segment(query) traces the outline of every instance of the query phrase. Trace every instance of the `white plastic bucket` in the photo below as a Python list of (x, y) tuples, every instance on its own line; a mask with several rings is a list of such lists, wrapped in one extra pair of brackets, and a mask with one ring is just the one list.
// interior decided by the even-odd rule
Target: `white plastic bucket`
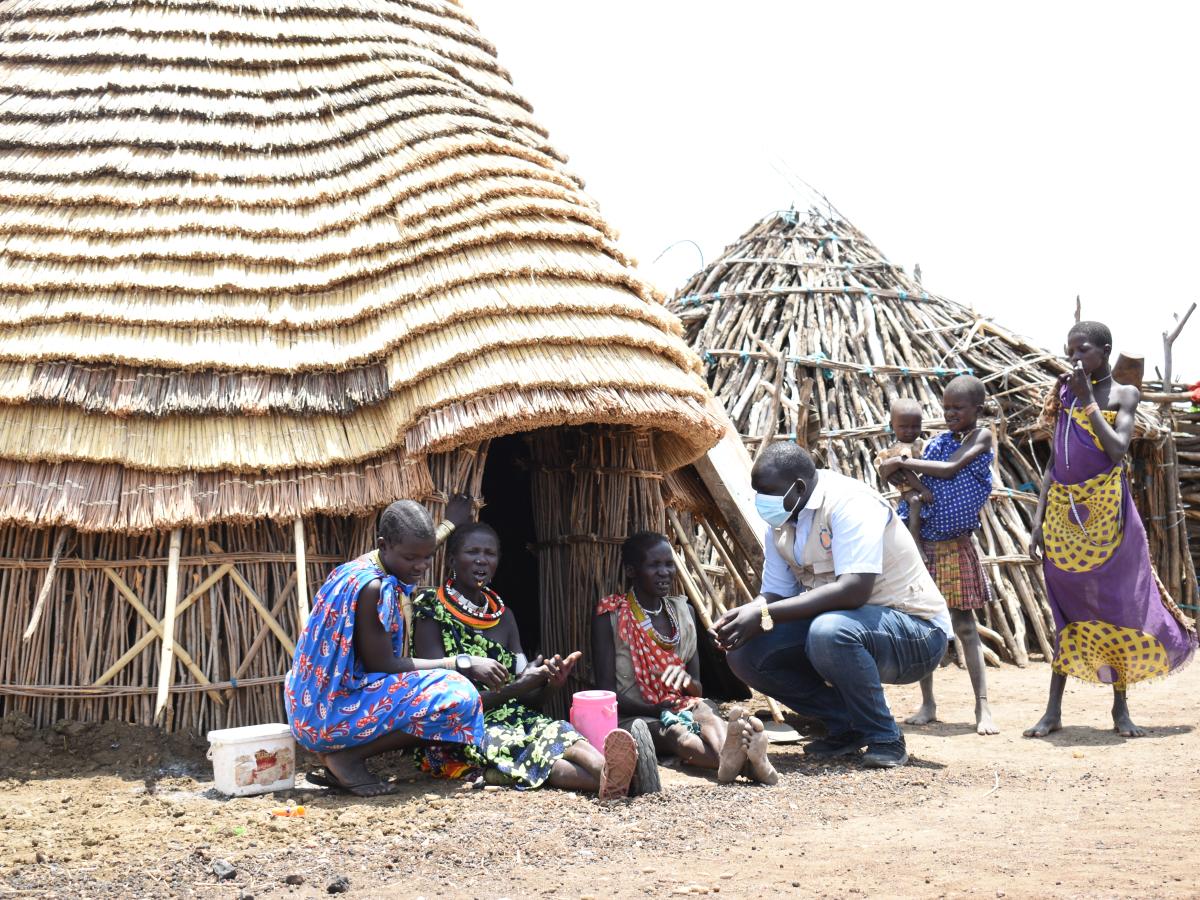
[(216, 789), (222, 793), (231, 796), (245, 796), (295, 788), (295, 742), (288, 725), (273, 723), (211, 731), (207, 735), (210, 746), (207, 756), (212, 762)]

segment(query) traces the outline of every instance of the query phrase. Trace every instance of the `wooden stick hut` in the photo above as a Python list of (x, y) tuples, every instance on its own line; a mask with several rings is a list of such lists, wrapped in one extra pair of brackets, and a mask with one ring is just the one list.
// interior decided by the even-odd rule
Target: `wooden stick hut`
[[(1027, 554), (1029, 525), (1047, 456), (1047, 433), (1039, 418), (1045, 396), (1056, 375), (1066, 370), (1062, 359), (965, 307), (929, 293), (843, 218), (814, 211), (770, 213), (681, 288), (670, 306), (684, 321), (687, 340), (705, 361), (709, 383), (753, 455), (769, 440), (792, 439), (809, 448), (826, 466), (878, 486), (873, 456), (890, 442), (889, 401), (900, 396), (917, 398), (926, 412), (926, 429), (942, 428), (940, 399), (945, 382), (958, 374), (973, 373), (985, 381), (993, 407), (991, 423), (999, 442), (997, 487), (983, 517), (981, 552), (997, 602), (981, 612), (980, 625), (988, 658), (1026, 664), (1031, 651), (1051, 656), (1054, 630), (1039, 567)], [(1191, 596), (1196, 581), (1189, 556), (1177, 549), (1187, 538), (1182, 528), (1172, 530), (1170, 541), (1155, 516), (1178, 496), (1178, 481), (1155, 475), (1174, 452), (1171, 434), (1152, 405), (1144, 404), (1139, 415), (1132, 476), (1139, 508), (1146, 517), (1155, 561), (1172, 597)]]
[(60, 718), (149, 720), (200, 729), (280, 719), (282, 681), (313, 592), (332, 566), (372, 546), (378, 510), (399, 497), (424, 498), (436, 516), (450, 491), (469, 490), (506, 541), (503, 593), (520, 612), (532, 646), (585, 648), (593, 604), (616, 584), (619, 543), (632, 528), (668, 528), (668, 506), (687, 515), (710, 504), (698, 479), (681, 469), (717, 441), (723, 426), (678, 323), (641, 279), (474, 25), (455, 3), (436, 0), (16, 0), (0, 6), (0, 526), (0, 713), (22, 713), (44, 724)]
[[(1193, 568), (1200, 560), (1200, 408), (1191, 399), (1191, 389), (1186, 386), (1152, 382), (1147, 384), (1146, 395), (1159, 404), (1164, 420), (1172, 429), (1175, 454), (1171, 454), (1170, 447), (1164, 448), (1164, 454), (1148, 463), (1146, 477), (1177, 481), (1179, 488), (1179, 503), (1167, 492), (1159, 492), (1159, 506), (1148, 511), (1148, 528), (1152, 540), (1169, 546), (1168, 552), (1180, 557), (1189, 557)], [(1196, 583), (1192, 581), (1190, 590), (1180, 590), (1180, 605), (1194, 618), (1200, 611), (1200, 595)]]

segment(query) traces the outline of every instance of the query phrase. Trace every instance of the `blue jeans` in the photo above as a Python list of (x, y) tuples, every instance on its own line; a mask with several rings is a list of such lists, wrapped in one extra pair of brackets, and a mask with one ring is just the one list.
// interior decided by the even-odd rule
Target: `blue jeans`
[(831, 736), (852, 730), (861, 733), (868, 744), (900, 740), (901, 732), (887, 704), (881, 683), (913, 683), (934, 671), (946, 651), (947, 637), (937, 625), (887, 607), (868, 604), (856, 609), (826, 612), (813, 618), (780, 623), (726, 656), (733, 672), (747, 684), (801, 713), (821, 719)]

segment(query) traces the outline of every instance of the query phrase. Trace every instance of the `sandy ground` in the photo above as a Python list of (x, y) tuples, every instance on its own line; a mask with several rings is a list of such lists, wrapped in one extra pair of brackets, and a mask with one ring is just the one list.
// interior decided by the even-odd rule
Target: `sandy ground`
[[(1024, 740), (1019, 733), (1041, 715), (1048, 668), (989, 670), (993, 703), (1003, 734), (986, 738), (973, 734), (968, 678), (954, 667), (942, 670), (939, 682), (945, 724), (907, 731), (913, 764), (881, 773), (856, 763), (807, 763), (798, 746), (774, 748), (779, 787), (727, 786), (666, 767), (664, 793), (603, 807), (587, 797), (558, 792), (469, 791), (414, 775), (407, 757), (386, 761), (404, 788), (399, 796), (361, 801), (303, 787), (285, 795), (224, 800), (215, 794), (200, 745), (125, 726), (66, 727), (34, 737), (11, 718), (0, 725), (0, 897), (326, 897), (329, 882), (344, 876), (350, 897), (628, 897), (710, 893), (730, 897), (800, 896), (859, 897), (1200, 897), (1196, 852), (1200, 793), (1200, 666), (1132, 693), (1134, 719), (1152, 730), (1144, 739), (1122, 739), (1111, 731), (1106, 691), (1073, 683), (1067, 691), (1067, 727), (1047, 741)], [(898, 715), (915, 708), (917, 689), (913, 686), (889, 689)], [(307, 804), (305, 818), (272, 819), (270, 810), (287, 802)], [(212, 873), (214, 859), (229, 860), (236, 874), (223, 883)]]

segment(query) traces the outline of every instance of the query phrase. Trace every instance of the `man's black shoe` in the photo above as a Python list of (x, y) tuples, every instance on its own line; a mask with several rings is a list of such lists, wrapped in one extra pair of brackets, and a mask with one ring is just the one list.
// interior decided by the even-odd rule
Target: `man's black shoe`
[(852, 731), (848, 731), (827, 738), (814, 740), (804, 747), (804, 753), (809, 757), (815, 759), (826, 759), (855, 754), (866, 745), (866, 741), (860, 733)]
[(882, 768), (891, 768), (905, 765), (909, 759), (904, 740), (902, 736), (898, 741), (884, 742), (869, 745), (862, 758), (863, 764), (869, 767)]

